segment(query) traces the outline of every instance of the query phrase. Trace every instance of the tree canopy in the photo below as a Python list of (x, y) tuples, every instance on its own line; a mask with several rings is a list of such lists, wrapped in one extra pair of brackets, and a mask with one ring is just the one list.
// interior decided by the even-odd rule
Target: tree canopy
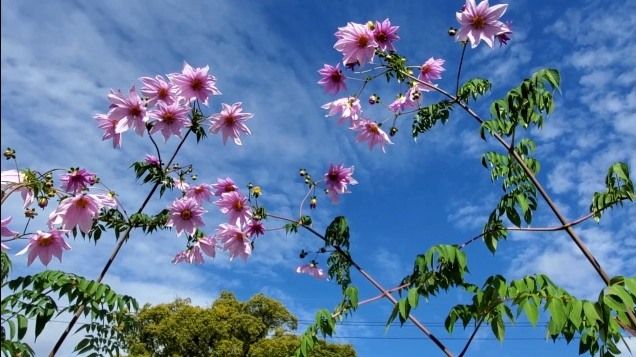
[[(222, 292), (209, 308), (192, 305), (189, 299), (178, 299), (173, 302), (154, 306), (146, 305), (135, 315), (133, 327), (126, 335), (130, 346), (129, 350), (130, 356), (183, 356), (266, 357), (286, 357), (294, 354), (300, 343), (300, 338), (292, 333), (298, 326), (298, 319), (278, 301), (261, 294), (254, 295), (249, 300), (241, 302), (230, 292)], [(352, 357), (356, 355), (352, 346), (345, 344), (332, 344), (320, 341), (318, 347), (313, 351), (312, 356), (321, 357)]]

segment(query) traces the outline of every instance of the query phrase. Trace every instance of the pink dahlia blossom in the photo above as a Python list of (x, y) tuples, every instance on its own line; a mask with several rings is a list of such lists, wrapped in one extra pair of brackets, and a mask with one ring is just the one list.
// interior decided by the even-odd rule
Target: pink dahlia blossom
[(147, 154), (144, 159), (145, 164), (152, 166), (160, 167), (161, 165), (161, 163), (158, 157), (155, 156), (150, 154)]
[(373, 149), (376, 145), (380, 146), (381, 150), (386, 153), (385, 146), (387, 144), (393, 144), (390, 139), (388, 135), (383, 131), (377, 123), (369, 120), (360, 120), (352, 129), (357, 132), (356, 140), (359, 142), (368, 142), (369, 149)]
[(441, 73), (446, 70), (443, 66), (446, 60), (440, 59), (435, 59), (434, 57), (430, 57), (425, 63), (421, 65), (420, 70), (418, 77), (419, 81), (427, 83), (428, 85), (423, 84), (418, 82), (417, 85), (418, 89), (422, 91), (431, 91), (430, 86), (435, 86), (433, 83), (434, 80), (438, 80), (442, 78)]
[(227, 214), (229, 217), (229, 222), (233, 224), (246, 224), (251, 217), (251, 210), (247, 198), (236, 191), (222, 194), (219, 200), (215, 201), (215, 203), (223, 214)]
[(499, 42), (500, 46), (507, 45), (507, 43), (510, 39), (510, 35), (512, 34), (511, 26), (511, 22), (506, 22), (503, 27), (502, 32), (496, 35), (496, 38)]
[(469, 40), (473, 49), (483, 40), (489, 47), (493, 46), (495, 36), (510, 30), (504, 23), (499, 20), (507, 10), (508, 4), (500, 4), (490, 7), (487, 0), (483, 0), (477, 6), (474, 0), (467, 0), (463, 11), (456, 13), (456, 17), (461, 26), (457, 34), (457, 40), (462, 41)]
[(328, 112), (325, 116), (327, 117), (339, 115), (338, 124), (344, 123), (348, 118), (353, 124), (358, 120), (361, 113), (362, 112), (359, 99), (355, 97), (344, 97), (328, 103), (324, 104), (321, 108), (328, 110)]
[(296, 273), (306, 274), (311, 276), (317, 279), (326, 279), (326, 275), (322, 269), (317, 267), (317, 263), (312, 261), (311, 263), (298, 266), (296, 269)]
[(116, 119), (110, 116), (112, 110), (107, 114), (98, 114), (94, 116), (98, 123), (98, 127), (104, 131), (102, 139), (103, 140), (113, 139), (113, 148), (121, 148), (122, 142), (121, 140), (122, 134), (116, 132), (116, 128), (118, 123), (121, 119)]
[(224, 193), (228, 193), (230, 192), (237, 191), (238, 187), (231, 178), (228, 177), (224, 179), (217, 178), (217, 183), (211, 185), (214, 189), (215, 190), (214, 195), (219, 196), (220, 196)]
[(137, 93), (134, 86), (131, 86), (128, 97), (126, 97), (119, 91), (111, 90), (108, 96), (111, 103), (111, 110), (108, 115), (112, 118), (118, 120), (117, 124), (114, 132), (120, 134), (130, 129), (134, 129), (138, 135), (143, 136), (145, 129), (145, 124), (148, 120), (147, 116), (145, 103), (141, 99)]
[(29, 207), (33, 203), (34, 199), (33, 191), (29, 188), (25, 186), (19, 186), (26, 183), (26, 178), (24, 173), (16, 170), (7, 170), (0, 173), (0, 187), (4, 194), (9, 194), (9, 192), (13, 192), (14, 189), (21, 194), (24, 203), (23, 206), (25, 208)]
[(251, 135), (251, 131), (245, 124), (247, 120), (253, 118), (253, 114), (249, 113), (242, 113), (242, 102), (238, 102), (231, 105), (223, 103), (221, 112), (213, 115), (209, 117), (211, 126), (209, 131), (215, 134), (221, 131), (223, 138), (223, 143), (226, 144), (228, 137), (232, 137), (236, 145), (242, 145), (241, 141), (239, 137), (242, 134)]
[(339, 199), (339, 194), (346, 193), (347, 192), (348, 185), (356, 185), (358, 182), (353, 177), (354, 166), (346, 168), (343, 164), (337, 165), (331, 164), (328, 171), (324, 176), (324, 180), (325, 186), (328, 190), (328, 194), (332, 201), (332, 202), (337, 203)]
[(205, 225), (202, 219), (202, 215), (207, 211), (200, 206), (193, 198), (186, 197), (173, 201), (169, 208), (169, 219), (166, 226), (175, 228), (178, 237), (184, 232), (189, 235), (194, 235), (197, 228)]
[(147, 101), (150, 106), (158, 103), (162, 103), (169, 105), (176, 101), (177, 93), (177, 88), (167, 81), (162, 76), (158, 75), (154, 78), (148, 77), (142, 77), (138, 79), (144, 84), (140, 92), (147, 97)]
[(199, 247), (192, 246), (192, 247), (186, 249), (176, 254), (171, 263), (176, 264), (184, 262), (190, 264), (200, 264), (204, 263), (204, 259)]
[(376, 42), (379, 48), (383, 51), (390, 51), (395, 50), (393, 43), (400, 38), (396, 33), (400, 26), (392, 26), (390, 21), (388, 18), (381, 22), (376, 21), (374, 26), (373, 35)]
[(214, 258), (216, 254), (216, 244), (217, 242), (216, 237), (201, 237), (194, 245), (194, 246), (200, 248), (201, 251), (206, 255), (210, 257)]
[(180, 191), (185, 192), (190, 188), (190, 186), (186, 181), (179, 177), (175, 178), (173, 178), (173, 183), (175, 188), (179, 189)]
[(152, 128), (151, 133), (161, 131), (165, 141), (167, 141), (172, 134), (180, 138), (182, 129), (191, 125), (190, 119), (188, 117), (189, 108), (185, 106), (181, 105), (179, 101), (176, 101), (169, 105), (163, 103), (159, 103), (154, 110), (150, 111), (149, 116), (155, 120)]
[(8, 228), (9, 223), (11, 222), (12, 218), (11, 216), (1, 220), (1, 233), (0, 235), (3, 237), (14, 237), (18, 235), (19, 233)]
[(228, 252), (232, 261), (235, 257), (239, 257), (245, 260), (251, 255), (252, 251), (251, 243), (247, 233), (241, 227), (227, 224), (221, 224), (217, 230), (216, 236), (221, 243), (224, 250)]
[(116, 201), (109, 196), (103, 195), (80, 193), (72, 197), (64, 199), (54, 211), (49, 215), (49, 223), (52, 225), (60, 225), (64, 230), (70, 230), (77, 226), (83, 233), (88, 233), (92, 227), (94, 221), (103, 207), (116, 207)]
[(375, 53), (375, 49), (378, 45), (374, 37), (374, 34), (368, 26), (361, 24), (350, 22), (344, 27), (340, 27), (335, 35), (338, 39), (334, 46), (335, 49), (343, 54), (343, 65), (351, 65), (357, 63), (363, 65), (372, 61)]
[(342, 90), (346, 90), (345, 77), (340, 69), (338, 63), (335, 67), (327, 64), (324, 64), (323, 68), (318, 71), (322, 77), (318, 83), (323, 86), (326, 93), (332, 94), (336, 94)]
[(67, 231), (59, 230), (53, 230), (49, 232), (37, 231), (38, 232), (30, 237), (29, 242), (25, 248), (15, 255), (21, 255), (28, 253), (27, 265), (31, 265), (37, 256), (46, 267), (53, 257), (53, 256), (57, 257), (61, 263), (62, 259), (62, 254), (64, 250), (70, 250), (71, 248), (65, 240), (63, 235)]
[(417, 88), (411, 88), (404, 94), (400, 94), (398, 98), (389, 105), (389, 110), (397, 114), (401, 113), (409, 109), (413, 109), (418, 107), (421, 94)]
[(246, 226), (246, 232), (250, 238), (255, 236), (257, 237), (265, 234), (265, 228), (261, 220), (256, 220), (250, 219)]
[(202, 104), (207, 105), (209, 96), (212, 95), (218, 95), (222, 93), (215, 87), (216, 79), (213, 75), (209, 74), (209, 65), (202, 68), (193, 68), (186, 62), (182, 71), (180, 74), (172, 74), (168, 76), (171, 82), (179, 89), (180, 95), (184, 97), (189, 103), (195, 100), (199, 100)]
[(212, 185), (204, 183), (196, 186), (192, 186), (187, 189), (185, 195), (187, 197), (193, 198), (197, 203), (202, 204), (205, 202), (209, 202), (214, 194), (212, 191), (214, 189)]
[(172, 263), (176, 264), (181, 262), (185, 262), (191, 264), (200, 264), (204, 263), (203, 253), (204, 254), (210, 257), (215, 257), (215, 251), (216, 239), (213, 237), (203, 237), (196, 242), (193, 246), (179, 253), (173, 258)]
[(97, 178), (96, 174), (92, 173), (87, 170), (82, 168), (83, 169), (71, 169), (68, 173), (63, 175), (60, 179), (61, 183), (62, 181), (63, 188), (66, 192), (77, 193), (85, 189), (89, 186), (95, 184)]

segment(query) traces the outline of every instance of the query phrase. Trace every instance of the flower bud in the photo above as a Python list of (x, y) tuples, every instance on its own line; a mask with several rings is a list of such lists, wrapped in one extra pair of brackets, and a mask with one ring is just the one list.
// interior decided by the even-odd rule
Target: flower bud
[(392, 137), (396, 135), (398, 131), (398, 128), (394, 126), (392, 127), (391, 128), (389, 134)]
[(3, 154), (4, 156), (7, 160), (11, 159), (15, 159), (16, 158), (16, 154), (15, 150), (9, 147), (7, 147)]
[(262, 190), (260, 186), (254, 186), (252, 185), (251, 191), (254, 197), (257, 198), (262, 194)]
[(368, 100), (369, 104), (374, 105), (374, 104), (378, 104), (380, 101), (380, 97), (375, 94), (374, 94), (370, 96)]
[(31, 209), (27, 209), (24, 211), (25, 217), (30, 218), (35, 218), (37, 215), (34, 208), (29, 208)]
[(317, 201), (318, 203), (316, 196), (313, 196), (310, 200), (310, 207), (311, 209), (315, 209), (317, 205)]
[(48, 198), (46, 197), (40, 197), (38, 201), (38, 206), (43, 209), (44, 208), (48, 205)]
[(302, 177), (304, 177), (307, 173), (308, 172), (304, 169), (300, 169), (299, 171), (299, 175)]
[(371, 31), (375, 30), (375, 22), (372, 21), (368, 21), (366, 24), (366, 25)]
[(448, 30), (448, 35), (452, 37), (454, 37), (457, 33), (457, 29), (453, 27), (450, 27)]
[(305, 178), (304, 181), (305, 184), (310, 184), (311, 181), (309, 179)]

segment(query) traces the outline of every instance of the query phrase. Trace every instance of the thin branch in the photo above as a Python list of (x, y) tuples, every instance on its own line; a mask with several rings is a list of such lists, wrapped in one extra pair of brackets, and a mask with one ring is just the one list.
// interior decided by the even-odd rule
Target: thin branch
[(163, 164), (163, 160), (162, 162), (160, 151), (158, 146), (151, 133), (149, 128), (147, 126), (148, 135), (156, 151), (158, 160), (159, 160), (160, 166)]
[(456, 79), (456, 85), (455, 96), (459, 95), (458, 94), (459, 88), (460, 78), (463, 62), (466, 49), (467, 45), (467, 42), (463, 42), (463, 44), (461, 56), (457, 72)]
[[(359, 265), (355, 262), (348, 252), (345, 252), (340, 246), (332, 245), (336, 251), (346, 258), (353, 267), (372, 285), (382, 293), (381, 295), (386, 298), (395, 306), (398, 302), (392, 294), (386, 289)], [(408, 319), (412, 321), (414, 325), (428, 337), (439, 349), (443, 351), (446, 356), (452, 357), (453, 353), (423, 324), (415, 317), (409, 313)], [(328, 240), (321, 234), (309, 226), (301, 225), (304, 228), (325, 242)], [(273, 218), (285, 221), (297, 223), (297, 221), (284, 217), (268, 213), (267, 216)]]
[(475, 328), (462, 350), (458, 356), (459, 357), (463, 357), (467, 351), (470, 345), (477, 333), (482, 324), (485, 319), (485, 314), (479, 321), (475, 327)]
[[(492, 135), (510, 154), (521, 168), (539, 192), (557, 218), (564, 226), (568, 225), (567, 219), (560, 211), (550, 196), (520, 155), (504, 139), (500, 134), (492, 132)], [(603, 268), (589, 249), (575, 231), (569, 226), (564, 228), (571, 239), (599, 275), (606, 285), (610, 286), (610, 279), (609, 275)], [(407, 73), (401, 72), (405, 76), (434, 90), (444, 95), (456, 103), (474, 119), (481, 125), (485, 121), (473, 110), (466, 104), (461, 102), (457, 97), (452, 95), (440, 88), (426, 83)], [(631, 311), (627, 311), (628, 318), (634, 327), (636, 327), (636, 317)]]
[[(99, 275), (96, 281), (101, 282), (105, 276), (116, 257), (123, 246), (127, 241), (134, 226), (130, 225), (122, 234), (109, 258)], [(81, 315), (86, 305), (81, 304), (75, 312), (71, 320), (49, 354), (49, 357), (54, 357)], [(137, 211), (137, 214), (142, 212), (154, 194), (161, 183), (162, 182), (156, 182)], [(175, 150), (166, 167), (170, 166), (191, 132), (193, 131), (189, 129)]]

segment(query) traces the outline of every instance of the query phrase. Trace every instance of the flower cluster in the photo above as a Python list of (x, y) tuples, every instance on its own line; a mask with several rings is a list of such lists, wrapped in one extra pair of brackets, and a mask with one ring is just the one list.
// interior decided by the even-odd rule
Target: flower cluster
[(60, 199), (59, 203), (48, 216), (48, 231), (38, 231), (34, 234), (20, 234), (8, 228), (11, 217), (2, 219), (2, 236), (11, 238), (2, 242), (2, 250), (7, 250), (8, 246), (3, 243), (18, 239), (28, 239), (28, 245), (16, 255), (28, 254), (28, 265), (32, 264), (35, 259), (39, 258), (44, 265), (48, 265), (54, 255), (61, 261), (63, 251), (71, 249), (65, 238), (69, 232), (76, 229), (85, 234), (89, 232), (103, 209), (117, 207), (117, 203), (110, 192), (104, 193), (92, 188), (99, 181), (95, 174), (83, 168), (71, 168), (60, 177), (60, 189), (54, 187), (53, 176), (50, 172), (43, 175), (33, 171), (6, 170), (2, 172), (2, 190), (8, 194), (15, 192), (20, 192), (24, 201), (25, 215), (29, 218), (33, 218), (37, 214), (33, 208), (29, 208), (38, 196), (38, 204), (43, 210), (48, 204), (48, 199), (57, 195)]
[[(185, 232), (188, 236), (191, 243), (188, 248), (175, 256), (173, 263), (185, 262), (190, 263), (203, 263), (203, 254), (211, 257), (215, 256), (217, 246), (228, 252), (230, 260), (239, 257), (245, 260), (251, 255), (253, 239), (258, 236), (264, 234), (265, 230), (260, 217), (254, 217), (249, 199), (239, 191), (238, 187), (230, 177), (222, 179), (218, 178), (215, 184), (202, 184), (191, 186), (184, 190), (183, 197), (177, 199), (168, 207), (169, 213), (169, 218), (166, 226), (174, 228), (178, 236)], [(222, 214), (227, 217), (226, 223), (220, 224), (213, 236), (202, 236), (199, 229), (205, 225), (203, 221), (203, 214), (207, 212), (202, 205), (212, 201), (213, 197), (217, 197), (214, 203)]]
[[(192, 117), (188, 114), (196, 108), (195, 103), (199, 103), (207, 106), (210, 96), (222, 94), (216, 87), (216, 78), (209, 73), (209, 66), (194, 68), (186, 62), (181, 73), (174, 73), (152, 77), (144, 77), (138, 78), (142, 85), (139, 93), (133, 84), (126, 95), (119, 90), (111, 90), (108, 96), (110, 104), (108, 112), (95, 115), (98, 125), (103, 131), (103, 140), (112, 140), (114, 148), (120, 148), (122, 144), (122, 134), (131, 129), (142, 137), (147, 129), (150, 134), (160, 132), (166, 142), (173, 136), (181, 138), (183, 129), (193, 126)], [(230, 136), (237, 145), (241, 145), (240, 135), (252, 134), (246, 124), (246, 120), (253, 118), (252, 114), (243, 112), (242, 103), (238, 102), (231, 105), (222, 103), (222, 111), (207, 118), (210, 132), (215, 134), (221, 131), (224, 144)]]

